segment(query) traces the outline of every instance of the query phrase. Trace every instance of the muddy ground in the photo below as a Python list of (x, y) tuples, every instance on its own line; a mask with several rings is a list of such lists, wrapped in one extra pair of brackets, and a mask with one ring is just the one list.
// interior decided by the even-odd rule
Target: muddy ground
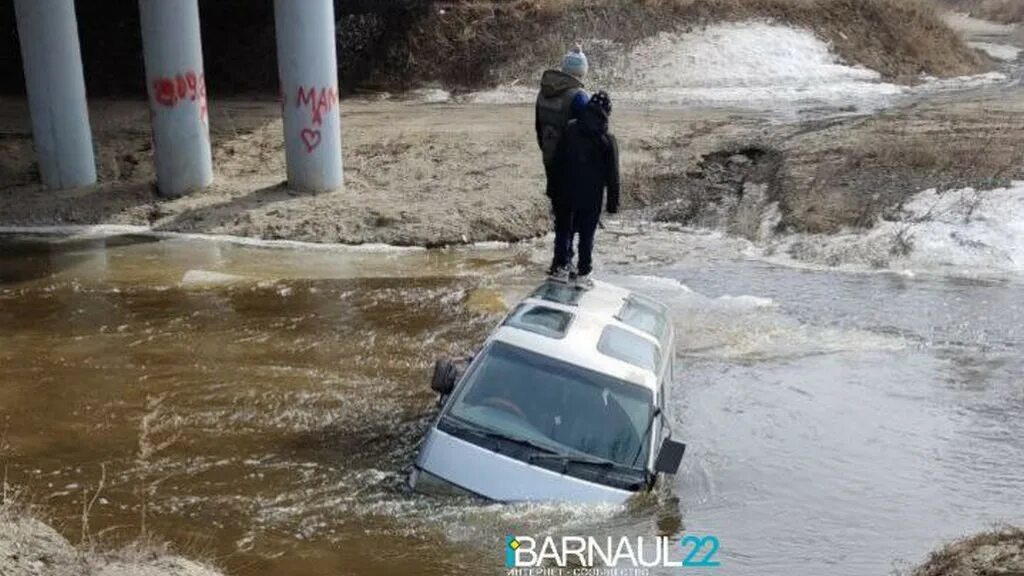
[[(530, 106), (430, 104), (411, 102), (348, 100), (343, 103), (346, 189), (330, 193), (304, 194), (287, 188), (278, 104), (271, 101), (221, 101), (211, 103), (211, 127), (217, 176), (215, 186), (182, 199), (164, 200), (155, 191), (148, 114), (143, 102), (95, 101), (91, 110), (101, 181), (100, 185), (71, 191), (50, 191), (39, 187), (25, 102), (6, 98), (0, 104), (0, 226), (119, 224), (150, 226), (158, 230), (209, 233), (330, 243), (381, 243), (431, 246), (482, 241), (512, 241), (544, 234), (549, 228), (548, 213)], [(922, 101), (873, 115), (782, 123), (750, 112), (694, 109), (677, 110), (619, 106), (612, 124), (621, 141), (625, 208), (641, 209), (650, 218), (725, 229), (752, 238), (778, 231), (834, 232), (846, 226), (867, 226), (912, 194), (929, 187), (996, 186), (1010, 179), (1024, 179), (1024, 89), (1006, 88)], [(762, 212), (776, 202), (782, 218), (764, 230)]]

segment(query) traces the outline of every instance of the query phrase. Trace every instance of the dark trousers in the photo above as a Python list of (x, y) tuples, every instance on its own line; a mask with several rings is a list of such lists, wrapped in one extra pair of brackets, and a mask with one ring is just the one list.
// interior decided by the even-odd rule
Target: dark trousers
[(579, 255), (577, 271), (579, 275), (588, 275), (592, 270), (592, 255), (595, 235), (600, 216), (599, 212), (573, 210), (572, 207), (554, 206), (555, 228), (554, 256), (551, 270), (570, 265), (573, 257), (573, 245), (574, 237), (578, 236), (578, 249)]

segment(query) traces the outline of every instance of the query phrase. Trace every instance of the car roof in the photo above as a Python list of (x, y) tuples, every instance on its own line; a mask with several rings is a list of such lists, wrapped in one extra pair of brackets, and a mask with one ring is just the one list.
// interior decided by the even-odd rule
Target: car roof
[[(593, 288), (576, 292), (555, 286), (559, 295), (553, 299), (542, 293), (553, 286), (549, 280), (517, 305), (503, 323), (491, 336), (490, 340), (503, 342), (639, 385), (658, 394), (658, 378), (672, 350), (662, 350), (663, 345), (671, 345), (671, 326), (667, 328), (668, 336), (662, 340), (622, 322), (619, 316), (627, 302), (640, 297), (626, 289), (603, 282), (596, 281)], [(659, 359), (653, 369), (620, 359), (599, 350), (602, 337), (610, 325), (647, 341), (657, 348)], [(539, 308), (571, 314), (571, 319), (565, 327), (557, 326), (551, 331), (515, 323), (517, 313)]]

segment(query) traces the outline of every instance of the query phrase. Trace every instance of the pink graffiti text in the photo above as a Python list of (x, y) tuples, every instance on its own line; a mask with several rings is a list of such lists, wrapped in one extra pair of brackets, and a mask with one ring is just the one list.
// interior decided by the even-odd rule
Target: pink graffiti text
[(300, 86), (297, 90), (296, 99), (296, 108), (306, 108), (310, 115), (310, 124), (300, 131), (300, 136), (306, 147), (308, 153), (312, 153), (321, 144), (322, 136), (320, 128), (323, 124), (324, 116), (332, 112), (338, 104), (338, 96), (337, 89), (332, 87), (317, 88)]

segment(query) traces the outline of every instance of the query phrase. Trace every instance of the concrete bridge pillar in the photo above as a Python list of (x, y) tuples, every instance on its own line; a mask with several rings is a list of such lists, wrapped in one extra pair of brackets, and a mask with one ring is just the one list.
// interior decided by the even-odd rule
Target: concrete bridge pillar
[(340, 188), (343, 184), (343, 177), (334, 9), (333, 0), (275, 0), (275, 17), (288, 180), (290, 188), (306, 191), (324, 191)]
[(54, 190), (90, 185), (96, 183), (96, 170), (92, 137), (90, 129), (74, 0), (14, 0), (36, 152), (43, 185)]
[(177, 197), (208, 186), (213, 182), (213, 174), (208, 121), (209, 113), (201, 42), (198, 0), (139, 0), (146, 79), (152, 118), (157, 184), (161, 196)]

